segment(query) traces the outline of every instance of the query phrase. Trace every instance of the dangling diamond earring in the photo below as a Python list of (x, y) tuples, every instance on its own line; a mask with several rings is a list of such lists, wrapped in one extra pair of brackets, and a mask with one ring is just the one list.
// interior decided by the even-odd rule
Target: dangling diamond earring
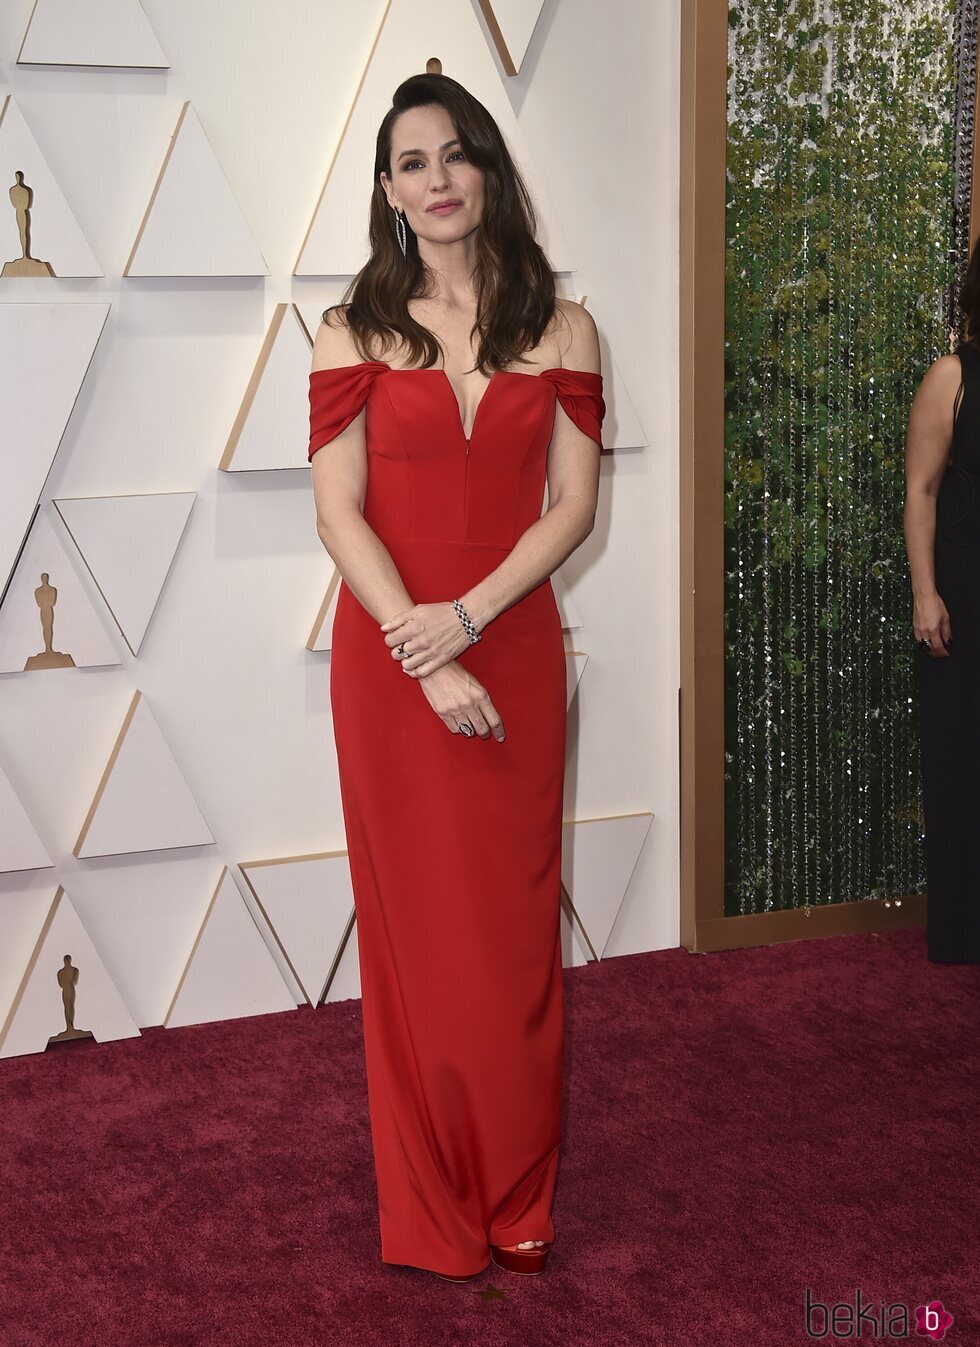
[(398, 239), (403, 256), (407, 256), (407, 229), (404, 212), (399, 213), (397, 208), (393, 207), (395, 218), (394, 224), (396, 236)]

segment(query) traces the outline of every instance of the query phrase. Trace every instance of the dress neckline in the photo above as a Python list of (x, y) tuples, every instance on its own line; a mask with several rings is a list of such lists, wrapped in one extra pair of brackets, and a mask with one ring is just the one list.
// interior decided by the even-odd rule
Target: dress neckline
[(535, 379), (545, 373), (554, 372), (555, 367), (532, 374), (516, 370), (493, 370), (476, 406), (469, 436), (466, 436), (462, 412), (452, 381), (444, 367), (395, 367), (384, 361), (379, 361), (392, 373), (429, 373), (443, 376), (449, 394), (456, 408), (457, 421), (462, 438), (468, 449), (475, 435), (481, 409), (498, 375), (515, 375), (519, 377)]
[(464, 444), (469, 448), (476, 432), (480, 412), (497, 377), (501, 375), (536, 380), (548, 374), (565, 373), (602, 378), (598, 372), (574, 370), (568, 367), (550, 367), (533, 374), (517, 370), (494, 370), (477, 404), (469, 438), (465, 435), (462, 414), (452, 381), (443, 367), (396, 367), (383, 360), (358, 361), (352, 366), (330, 367), (335, 370), (359, 368), (365, 366), (381, 367), (391, 373), (434, 374), (443, 376), (447, 390), (456, 410), (456, 419)]

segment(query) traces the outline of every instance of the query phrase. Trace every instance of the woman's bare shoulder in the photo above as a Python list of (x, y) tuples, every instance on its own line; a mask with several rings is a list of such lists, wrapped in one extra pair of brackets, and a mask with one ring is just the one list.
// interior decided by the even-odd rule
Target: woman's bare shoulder
[(359, 363), (361, 358), (354, 347), (352, 336), (346, 321), (346, 305), (335, 305), (324, 311), (314, 339), (312, 369), (335, 368)]
[(594, 319), (584, 305), (576, 301), (560, 298), (556, 302), (556, 320), (559, 326), (557, 337), (563, 367), (586, 372), (601, 373), (598, 333)]
[(933, 361), (926, 371), (919, 385), (914, 399), (919, 403), (924, 403), (940, 408), (945, 408), (955, 396), (963, 375), (963, 369), (959, 354), (943, 354)]

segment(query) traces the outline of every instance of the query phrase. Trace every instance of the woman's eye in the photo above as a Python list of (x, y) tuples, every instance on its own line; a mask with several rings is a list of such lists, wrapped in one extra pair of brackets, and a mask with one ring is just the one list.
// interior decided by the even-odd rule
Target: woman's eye
[[(420, 160), (416, 160), (412, 161), (408, 161), (404, 166), (405, 170), (411, 170), (414, 166), (423, 162)], [(451, 160), (458, 157), (463, 158), (465, 157), (462, 151), (458, 150), (449, 155), (449, 159)]]

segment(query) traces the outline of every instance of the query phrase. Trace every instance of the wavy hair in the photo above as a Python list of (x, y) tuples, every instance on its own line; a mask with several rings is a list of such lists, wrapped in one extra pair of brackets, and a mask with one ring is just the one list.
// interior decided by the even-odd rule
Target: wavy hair
[(440, 103), (447, 111), (468, 161), (485, 172), (483, 216), (476, 232), (475, 286), (478, 304), (473, 332), (481, 334), (475, 367), (487, 375), (510, 364), (538, 345), (556, 313), (554, 272), (536, 238), (536, 216), (527, 188), (493, 117), (481, 103), (458, 82), (440, 73), (414, 74), (399, 85), (378, 131), (369, 222), (370, 258), (348, 286), (341, 302), (323, 311), (324, 322), (332, 309), (345, 307), (347, 324), (362, 359), (378, 359), (374, 351), (388, 352), (402, 339), (413, 362), (427, 369), (439, 360), (440, 344), (433, 334), (409, 315), (408, 301), (430, 294), (431, 272), (419, 254), (417, 237), (406, 219), (407, 248), (404, 257), (394, 231), (394, 216), (379, 176), (383, 170), (391, 180), (392, 137), (395, 120), (408, 109)]

